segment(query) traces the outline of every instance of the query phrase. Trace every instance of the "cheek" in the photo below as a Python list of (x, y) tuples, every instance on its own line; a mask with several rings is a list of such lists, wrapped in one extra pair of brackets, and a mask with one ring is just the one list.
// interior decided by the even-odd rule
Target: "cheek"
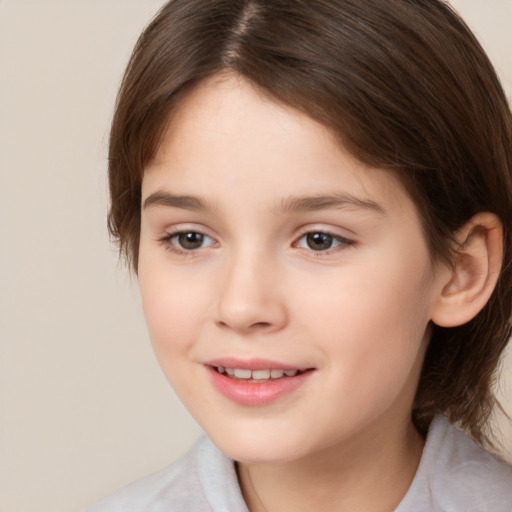
[(351, 266), (325, 280), (325, 286), (309, 286), (309, 294), (306, 289), (297, 292), (295, 296), (308, 298), (302, 304), (299, 316), (306, 330), (310, 324), (317, 327), (317, 339), (322, 340), (326, 358), (335, 359), (347, 376), (355, 382), (368, 382), (368, 392), (375, 388), (375, 384), (388, 377), (390, 384), (403, 382), (422, 354), (425, 334), (429, 318), (428, 302), (425, 290), (425, 278), (429, 266), (428, 259), (423, 253), (407, 255), (406, 261), (412, 258), (414, 262), (406, 269), (401, 259), (395, 256), (387, 258), (384, 251), (378, 259)]
[(188, 404), (196, 392), (196, 368), (182, 363), (189, 358), (198, 335), (198, 302), (195, 298), (194, 289), (179, 282), (179, 276), (172, 276), (158, 270), (158, 266), (152, 266), (150, 271), (139, 274), (139, 282), (145, 319), (154, 353), (165, 376), (170, 384), (178, 394), (184, 403)]
[(204, 296), (198, 288), (199, 284), (193, 279), (188, 279), (186, 273), (178, 271), (171, 271), (170, 265), (166, 264), (165, 256), (152, 257), (141, 250), (138, 278), (144, 314), (151, 340), (158, 358), (165, 357), (166, 353), (176, 352), (186, 350), (193, 339), (198, 323), (198, 318), (202, 309), (201, 300)]
[[(343, 333), (350, 332), (354, 335), (346, 338), (354, 339), (359, 331), (368, 342), (402, 331), (407, 338), (421, 330), (428, 321), (428, 304), (424, 291), (424, 268), (413, 272), (402, 272), (400, 264), (394, 266), (379, 264), (373, 265), (353, 265), (342, 270), (325, 276), (324, 281), (314, 278), (309, 282), (304, 280), (293, 295), (301, 301), (299, 316), (306, 326), (310, 322), (325, 326), (329, 331)], [(367, 336), (372, 333), (371, 339)]]

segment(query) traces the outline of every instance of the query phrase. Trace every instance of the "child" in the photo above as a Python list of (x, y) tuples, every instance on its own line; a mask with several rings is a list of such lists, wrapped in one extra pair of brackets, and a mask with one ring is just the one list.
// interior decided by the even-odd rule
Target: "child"
[(120, 91), (110, 139), (110, 229), (137, 274), (152, 344), (166, 377), (207, 435), (179, 462), (124, 489), (89, 509), (93, 512), (220, 511), (415, 511), (512, 511), (512, 469), (483, 450), (493, 447), (487, 424), (495, 402), (491, 390), (500, 356), (510, 336), (512, 303), (512, 120), (504, 93), (488, 59), (470, 31), (445, 2), (434, 0), (173, 0), (164, 6), (137, 43)]

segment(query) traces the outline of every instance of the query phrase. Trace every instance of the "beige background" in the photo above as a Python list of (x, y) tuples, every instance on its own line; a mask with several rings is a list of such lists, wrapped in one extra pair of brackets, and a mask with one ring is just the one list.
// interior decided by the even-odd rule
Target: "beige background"
[[(120, 76), (138, 34), (163, 1), (159, 0), (0, 0), (0, 421), (0, 512), (79, 512), (88, 504), (132, 479), (166, 465), (189, 447), (200, 431), (167, 386), (152, 355), (142, 318), (136, 286), (117, 263), (106, 234), (106, 144), (109, 121)], [(453, 0), (479, 34), (505, 81), (508, 94), (512, 98), (512, 0)], [(512, 412), (512, 380), (503, 400)], [(512, 372), (512, 356), (503, 367), (509, 376)], [(512, 427), (505, 431), (512, 451)]]

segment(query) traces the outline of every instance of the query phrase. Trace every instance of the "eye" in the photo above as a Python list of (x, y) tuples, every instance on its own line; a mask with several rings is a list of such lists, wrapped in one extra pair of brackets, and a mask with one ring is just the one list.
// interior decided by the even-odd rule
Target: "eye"
[(168, 243), (173, 249), (181, 251), (193, 251), (214, 245), (215, 241), (210, 237), (201, 233), (193, 231), (184, 231), (171, 234), (165, 237), (162, 241)]
[(342, 246), (353, 245), (352, 241), (342, 237), (326, 232), (316, 231), (318, 232), (310, 232), (303, 235), (296, 244), (297, 247), (312, 250), (318, 252), (324, 252)]

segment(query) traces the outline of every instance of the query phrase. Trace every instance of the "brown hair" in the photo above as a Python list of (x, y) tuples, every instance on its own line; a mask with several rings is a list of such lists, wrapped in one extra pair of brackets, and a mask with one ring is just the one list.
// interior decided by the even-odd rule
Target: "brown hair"
[(510, 336), (512, 301), (512, 119), (505, 95), (484, 51), (466, 25), (445, 2), (434, 0), (174, 0), (167, 3), (144, 31), (135, 47), (120, 89), (110, 137), (109, 170), (111, 201), (108, 228), (136, 272), (140, 223), (141, 182), (145, 167), (153, 157), (168, 123), (180, 99), (200, 81), (226, 69), (241, 74), (277, 100), (302, 111), (330, 128), (350, 152), (364, 163), (396, 172), (418, 207), (433, 261), (451, 261), (453, 233), (478, 212), (489, 211), (499, 215), (504, 227), (505, 263), (495, 290), (486, 307), (469, 323), (452, 329), (434, 326), (413, 409), (413, 419), (420, 432), (425, 433), (434, 414), (443, 413), (469, 431), (479, 443), (489, 442), (484, 429), (495, 402), (491, 389), (500, 356)]

